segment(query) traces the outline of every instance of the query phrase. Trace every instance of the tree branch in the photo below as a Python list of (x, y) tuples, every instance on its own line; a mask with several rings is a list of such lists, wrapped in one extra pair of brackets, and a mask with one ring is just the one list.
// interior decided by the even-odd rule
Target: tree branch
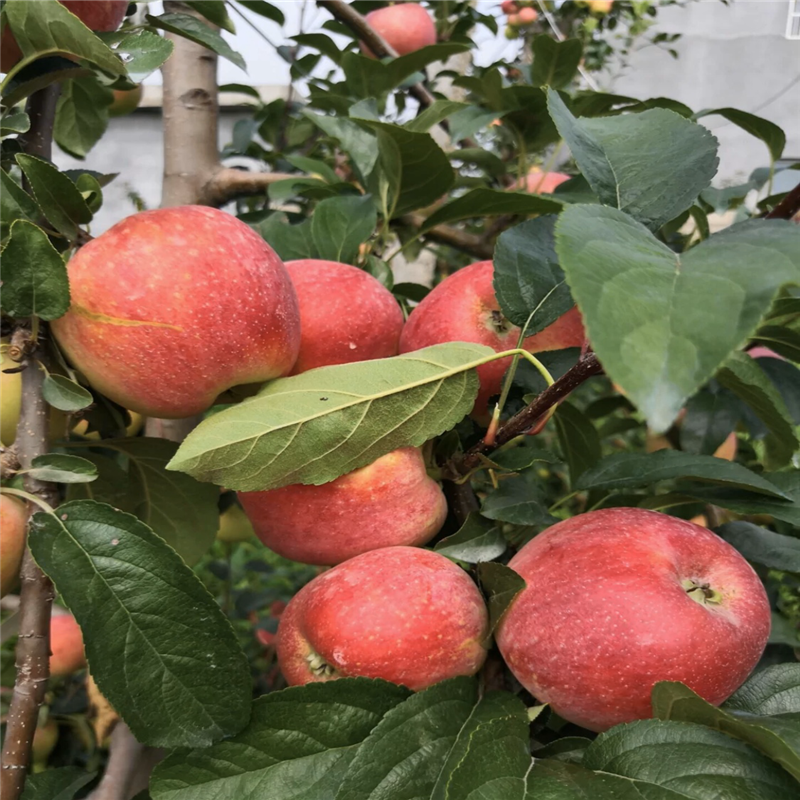
[(219, 167), (212, 175), (202, 188), (200, 198), (202, 204), (218, 207), (223, 205), (239, 196), (265, 193), (269, 186), (279, 181), (302, 177), (299, 173), (256, 172), (231, 168)]
[[(425, 232), (424, 236), (429, 239), (455, 248), (483, 260), (493, 258), (494, 244), (486, 241), (483, 237), (454, 227), (442, 224), (436, 226)], [(403, 221), (417, 228), (421, 227), (425, 221), (424, 215), (413, 213), (403, 217)]]
[(782, 219), (789, 220), (795, 217), (800, 211), (800, 183), (792, 191), (788, 193), (778, 205), (771, 211), (763, 216), (764, 218), (771, 219)]
[(510, 419), (498, 429), (494, 443), (489, 445), (482, 441), (468, 450), (458, 459), (451, 463), (445, 477), (452, 480), (465, 476), (481, 465), (481, 456), (486, 455), (517, 436), (525, 433), (534, 427), (536, 423), (550, 408), (558, 403), (591, 376), (602, 374), (602, 367), (593, 351), (585, 355), (568, 371), (543, 392), (524, 409)]

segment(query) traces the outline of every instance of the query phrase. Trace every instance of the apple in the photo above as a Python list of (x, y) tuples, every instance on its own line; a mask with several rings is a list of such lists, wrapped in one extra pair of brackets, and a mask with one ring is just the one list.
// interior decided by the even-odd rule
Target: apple
[(86, 664), (82, 634), (80, 627), (72, 615), (59, 607), (54, 606), (50, 623), (50, 675), (56, 677), (69, 675), (83, 668)]
[(216, 536), (218, 540), (228, 543), (235, 543), (249, 540), (253, 537), (254, 533), (253, 527), (242, 508), (237, 503), (233, 503), (224, 511), (220, 517), (220, 524)]
[(588, 7), (591, 12), (597, 14), (605, 14), (611, 11), (613, 4), (613, 0), (588, 0)]
[(402, 310), (392, 294), (376, 279), (365, 271), (349, 265), (331, 261), (312, 259), (303, 259), (286, 262), (286, 267), (296, 291), (300, 310), (301, 330), (300, 352), (291, 374), (297, 374), (317, 367), (383, 358), (397, 355), (400, 335), (404, 322)]
[(133, 112), (139, 105), (141, 101), (143, 93), (143, 86), (137, 85), (134, 89), (128, 90), (113, 90), (114, 99), (112, 103), (108, 108), (108, 113), (110, 117), (117, 117), (127, 115)]
[(37, 773), (44, 770), (50, 755), (56, 746), (59, 736), (59, 725), (53, 717), (48, 717), (47, 721), (42, 724), (38, 724), (34, 732), (32, 743), (31, 757), (33, 772)]
[(8, 357), (6, 350), (9, 343), (9, 339), (3, 339), (0, 345), (0, 441), (4, 447), (9, 447), (14, 443), (16, 436), (16, 429), (21, 409), (21, 373), (7, 373), (2, 371), (20, 366)]
[(16, 587), (18, 580), (19, 572), (26, 541), (27, 511), (24, 503), (7, 495), (0, 495), (0, 596), (6, 595)]
[(239, 384), (262, 382), (290, 373), (300, 347), (300, 322), (296, 296), (285, 267), (271, 247), (247, 225), (226, 212), (199, 206), (182, 206), (135, 213), (82, 247), (68, 264), (71, 299), (70, 310), (50, 326), (60, 346), (93, 387), (120, 404), (147, 417), (183, 418), (205, 411), (223, 391)]
[(306, 564), (330, 566), (375, 549), (398, 545), (418, 546), (429, 542), (443, 525), (447, 512), (447, 504), (439, 484), (428, 476), (421, 451), (413, 447), (404, 447), (384, 455), (371, 464), (322, 485), (292, 485), (268, 491), (239, 493), (239, 498), (261, 541), (278, 555)]
[[(461, 269), (444, 280), (431, 291), (410, 314), (400, 338), (400, 353), (406, 353), (440, 343), (454, 341), (473, 342), (489, 346), (498, 352), (516, 348), (520, 330), (503, 316), (493, 288), (493, 266), (491, 261), (482, 261)], [(524, 339), (523, 348), (532, 353), (583, 346), (585, 337), (581, 316), (577, 308), (573, 308), (541, 332)], [(487, 421), (489, 414), (488, 404), (489, 398), (500, 393), (503, 377), (511, 361), (511, 357), (490, 362), (477, 368), (480, 386), (472, 413), (479, 421)]]
[[(365, 18), (372, 28), (401, 56), (409, 54), (427, 46), (435, 44), (437, 40), (436, 26), (429, 13), (417, 3), (410, 2), (383, 7), (368, 13)], [(374, 58), (373, 54), (362, 41), (361, 49), (364, 54)]]
[(507, 15), (518, 13), (519, 7), (514, 0), (503, 0), (500, 6), (501, 7), (501, 11)]
[(533, 194), (552, 193), (558, 185), (569, 180), (572, 176), (566, 174), (555, 172), (543, 172), (538, 168), (532, 168), (524, 178), (519, 178), (513, 188), (516, 190), (523, 190)]
[(489, 631), (487, 610), (480, 593), (467, 573), (440, 554), (414, 547), (388, 547), (361, 554), (317, 576), (292, 598), (282, 616), (278, 628), (277, 653), (281, 670), (290, 686), (354, 676), (379, 678), (419, 690), (451, 677), (474, 674), (484, 662)]
[(538, 17), (538, 13), (532, 7), (522, 7), (517, 14), (518, 20), (518, 24), (521, 26), (526, 26), (535, 22)]
[[(84, 23), (89, 28), (94, 31), (106, 32), (115, 31), (121, 24), (126, 14), (129, 4), (128, 0), (61, 0), (61, 4)], [(10, 71), (23, 55), (9, 26), (5, 26), (0, 41), (0, 72), (6, 73)]]
[(786, 360), (785, 358), (770, 348), (762, 345), (758, 345), (746, 351), (748, 355), (755, 359), (767, 357), (782, 360)]
[(656, 512), (633, 508), (612, 508), (582, 514), (550, 527), (522, 548), (508, 565), (526, 580), (527, 587), (515, 598), (497, 629), (497, 644), (512, 673), (539, 701), (548, 703), (562, 717), (592, 731), (603, 731), (617, 724), (651, 717), (651, 690), (658, 681), (681, 681), (714, 705), (723, 702), (741, 685), (758, 662), (770, 633), (770, 607), (763, 585), (751, 566), (733, 547), (703, 527)]

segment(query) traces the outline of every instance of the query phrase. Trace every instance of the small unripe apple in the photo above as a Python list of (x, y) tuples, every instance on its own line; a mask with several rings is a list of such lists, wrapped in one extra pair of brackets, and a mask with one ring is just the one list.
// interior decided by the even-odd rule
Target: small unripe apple
[(378, 458), (375, 462), (322, 485), (292, 485), (263, 492), (239, 492), (239, 498), (261, 541), (279, 555), (301, 563), (330, 566), (371, 550), (396, 545), (418, 546), (429, 542), (443, 525), (447, 512), (447, 504), (439, 484), (428, 476), (421, 451), (413, 447), (404, 447)]
[(281, 671), (290, 685), (358, 676), (388, 680), (418, 690), (454, 676), (475, 674), (485, 660), (489, 618), (482, 596), (467, 573), (440, 554), (414, 547), (388, 547), (359, 555), (314, 578), (289, 602), (278, 627), (277, 650)]
[(263, 382), (290, 373), (300, 346), (300, 322), (296, 296), (285, 267), (271, 247), (247, 225), (226, 212), (199, 206), (182, 206), (142, 212), (127, 218), (83, 246), (68, 263), (71, 300), (70, 310), (50, 326), (63, 351), (96, 389), (121, 405), (147, 416), (174, 418), (193, 416), (207, 409), (222, 392), (236, 385)]
[(110, 117), (117, 117), (126, 115), (132, 113), (139, 105), (141, 101), (143, 93), (143, 88), (141, 84), (130, 90), (113, 90), (114, 99), (108, 109), (108, 113)]
[(9, 340), (4, 338), (1, 343), (3, 346), (0, 350), (0, 441), (4, 447), (9, 447), (14, 443), (16, 436), (16, 430), (21, 408), (21, 373), (7, 373), (1, 370), (11, 369), (20, 366), (8, 357), (6, 351)]
[(611, 11), (613, 4), (613, 0), (588, 0), (588, 6), (591, 12), (595, 14), (601, 15), (609, 13)]
[[(429, 13), (417, 3), (409, 2), (384, 7), (370, 12), (366, 15), (366, 20), (375, 31), (401, 56), (414, 52), (422, 48), (436, 43), (437, 37), (435, 24)], [(361, 50), (366, 56), (375, 57), (362, 41)]]
[(298, 374), (317, 367), (383, 358), (397, 355), (400, 335), (404, 322), (402, 310), (392, 294), (375, 278), (361, 269), (342, 263), (315, 259), (304, 259), (286, 262), (286, 268), (290, 276), (298, 298), (301, 326), (301, 339), (300, 352), (291, 374)]
[[(516, 348), (520, 330), (503, 316), (493, 288), (493, 265), (491, 261), (483, 261), (458, 270), (435, 287), (411, 313), (403, 330), (400, 341), (400, 353), (406, 353), (444, 342), (461, 341), (486, 345), (499, 352)], [(577, 308), (573, 308), (541, 332), (524, 339), (523, 348), (532, 353), (583, 346), (585, 337), (581, 316)], [(477, 368), (480, 386), (472, 414), (478, 421), (487, 421), (489, 416), (488, 401), (491, 396), (499, 394), (504, 375), (511, 361), (511, 356), (485, 364)]]
[(19, 572), (26, 541), (25, 537), (27, 522), (27, 510), (24, 503), (7, 495), (0, 495), (0, 596), (4, 596), (15, 589), (18, 583)]
[(224, 511), (220, 517), (220, 524), (216, 536), (218, 540), (228, 543), (236, 543), (249, 540), (254, 536), (253, 526), (243, 510), (237, 503), (234, 503)]
[(539, 701), (549, 703), (563, 718), (594, 731), (651, 716), (651, 690), (658, 681), (681, 681), (714, 705), (723, 702), (743, 683), (761, 657), (770, 632), (770, 606), (762, 583), (750, 565), (731, 545), (703, 527), (660, 513), (634, 508), (611, 508), (579, 515), (550, 527), (523, 547), (508, 565), (526, 580), (526, 587), (512, 603), (497, 629), (497, 644), (512, 673)]
[(59, 725), (53, 717), (48, 717), (47, 721), (43, 724), (37, 725), (34, 734), (32, 744), (31, 757), (33, 772), (39, 772), (45, 769), (49, 757), (56, 745), (59, 737)]
[(50, 664), (50, 675), (56, 677), (69, 675), (83, 668), (86, 664), (82, 634), (80, 627), (74, 617), (68, 612), (54, 606), (50, 624), (50, 647), (51, 651)]

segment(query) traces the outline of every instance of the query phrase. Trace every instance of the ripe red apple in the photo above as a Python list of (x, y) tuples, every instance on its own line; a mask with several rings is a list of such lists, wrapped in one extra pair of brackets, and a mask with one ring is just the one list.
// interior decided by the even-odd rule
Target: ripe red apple
[(54, 606), (50, 624), (50, 647), (51, 651), (50, 664), (50, 676), (66, 676), (83, 668), (86, 664), (83, 641), (81, 630), (76, 620), (69, 612)]
[[(435, 44), (437, 40), (436, 28), (433, 20), (427, 11), (417, 3), (410, 2), (384, 7), (368, 13), (366, 19), (372, 28), (401, 56), (414, 52), (426, 46)], [(366, 56), (375, 57), (362, 41), (361, 50)]]
[(748, 563), (732, 546), (701, 526), (659, 513), (635, 508), (611, 508), (583, 514), (554, 525), (529, 542), (508, 564), (528, 583), (501, 620), (496, 639), (504, 659), (518, 680), (542, 702), (549, 702), (559, 715), (590, 730), (601, 731), (614, 725), (651, 716), (650, 692), (657, 681), (682, 681), (712, 704), (720, 704), (742, 684), (763, 653), (770, 631), (770, 606), (762, 583)]
[(445, 557), (431, 551), (410, 547), (388, 547), (359, 555), (316, 577), (292, 598), (282, 616), (278, 630), (277, 651), (281, 670), (289, 685), (357, 676), (383, 679), (419, 690), (451, 677), (474, 674), (486, 658), (485, 640), (489, 633), (487, 611), (480, 593), (468, 575)]
[(361, 269), (342, 263), (313, 259), (287, 261), (286, 266), (298, 297), (301, 323), (301, 339), (300, 352), (292, 372), (298, 374), (317, 367), (383, 358), (397, 355), (400, 334), (404, 323), (403, 313), (393, 295), (376, 279)]
[(524, 178), (519, 178), (514, 187), (517, 190), (523, 190), (533, 194), (552, 193), (558, 185), (570, 180), (571, 176), (566, 174), (555, 172), (543, 172), (537, 168), (533, 168)]
[(126, 115), (132, 113), (140, 104), (143, 94), (143, 88), (141, 84), (130, 90), (113, 90), (114, 99), (108, 109), (108, 113), (110, 117), (117, 117)]
[[(102, 32), (115, 31), (120, 25), (125, 16), (129, 4), (128, 0), (61, 0), (61, 4), (84, 23), (90, 30)], [(0, 41), (0, 71), (8, 73), (20, 59), (22, 54), (9, 26), (5, 26)]]
[(27, 520), (27, 511), (24, 503), (7, 495), (0, 495), (0, 596), (7, 594), (17, 586), (19, 571), (25, 546), (25, 536)]
[(292, 485), (269, 491), (239, 493), (239, 498), (261, 541), (280, 556), (303, 563), (330, 566), (371, 550), (398, 545), (420, 546), (426, 543), (442, 528), (447, 512), (447, 505), (439, 484), (428, 476), (421, 452), (415, 447), (404, 447), (383, 456), (371, 464), (322, 485)]
[(220, 393), (236, 385), (261, 382), (290, 373), (300, 347), (300, 325), (297, 299), (288, 274), (274, 250), (243, 222), (220, 210), (199, 206), (184, 206), (142, 212), (127, 218), (81, 248), (68, 264), (71, 306), (67, 314), (51, 324), (60, 346), (94, 387), (123, 406), (147, 416), (174, 418), (186, 417), (206, 410)]
[[(498, 352), (515, 348), (521, 331), (502, 315), (493, 288), (493, 266), (491, 261), (483, 261), (468, 266), (451, 275), (431, 291), (411, 313), (403, 330), (400, 341), (400, 352), (405, 353), (440, 343), (454, 341), (473, 342), (489, 346)], [(533, 353), (582, 346), (585, 336), (580, 313), (574, 307), (544, 330), (524, 340), (523, 348)], [(490, 397), (500, 393), (503, 376), (511, 361), (510, 357), (479, 366), (477, 370), (480, 381), (480, 388), (472, 413), (478, 420), (486, 420), (489, 410), (487, 405)]]

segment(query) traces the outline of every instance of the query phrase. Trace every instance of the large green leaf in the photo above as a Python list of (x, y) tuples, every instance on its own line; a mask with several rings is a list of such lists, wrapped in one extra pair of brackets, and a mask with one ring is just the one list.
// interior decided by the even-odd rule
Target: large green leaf
[(73, 157), (83, 159), (104, 133), (108, 124), (108, 107), (113, 101), (113, 93), (93, 76), (64, 81), (58, 101), (53, 136), (59, 147)]
[(556, 90), (547, 89), (548, 108), (561, 136), (565, 139), (581, 171), (602, 203), (624, 211), (652, 230), (656, 230), (688, 208), (703, 189), (709, 185), (717, 169), (717, 141), (707, 129), (669, 110), (651, 109), (638, 114), (587, 119), (575, 119)]
[(410, 690), (386, 682), (357, 678), (348, 679), (291, 688), (262, 697), (254, 702), (250, 724), (236, 736), (205, 749), (173, 753), (155, 768), (150, 788), (153, 800), (216, 800), (221, 797), (243, 798), (333, 798), (360, 744), (388, 712), (410, 696)]
[(2, 293), (0, 297), (3, 312), (13, 317), (28, 317), (34, 315), (47, 320), (55, 319), (67, 312), (70, 300), (67, 272), (63, 260), (43, 231), (32, 223), (24, 220), (16, 220), (11, 226), (10, 236), (0, 254), (0, 279), (2, 283)]
[(775, 761), (800, 780), (800, 672), (800, 664), (782, 664), (757, 672), (721, 709), (712, 705), (681, 683), (661, 682), (654, 687), (652, 697), (654, 714), (661, 719), (698, 723), (745, 741)]
[(575, 304), (559, 264), (554, 245), (555, 216), (546, 216), (524, 222), (506, 231), (498, 238), (493, 259), (494, 269), (493, 284), (498, 301), (505, 316), (515, 325), (525, 330), (527, 336), (539, 332), (554, 322)]
[(773, 123), (755, 115), (733, 108), (719, 108), (704, 110), (696, 113), (693, 118), (698, 119), (706, 116), (719, 115), (761, 140), (767, 147), (774, 162), (781, 158), (786, 142), (786, 136), (782, 129)]
[(575, 490), (613, 490), (630, 489), (653, 484), (663, 480), (690, 480), (713, 484), (729, 488), (736, 488), (776, 498), (789, 499), (786, 495), (774, 484), (741, 465), (719, 458), (664, 449), (651, 453), (617, 453), (603, 458), (596, 466), (584, 472), (574, 486)]
[(377, 214), (371, 196), (346, 196), (329, 198), (320, 202), (315, 209), (311, 222), (311, 233), (320, 258), (352, 265), (357, 260), (360, 245), (371, 236), (377, 223)]
[(543, 33), (534, 37), (531, 46), (533, 61), (531, 68), (531, 83), (535, 86), (548, 86), (558, 89), (568, 86), (577, 73), (583, 53), (583, 47), (579, 39), (569, 39), (559, 42), (548, 34)]
[(252, 689), (248, 662), (227, 619), (195, 575), (169, 546), (137, 518), (103, 504), (83, 500), (64, 503), (55, 514), (37, 513), (32, 520), (29, 544), (36, 562), (50, 578), (81, 626), (90, 670), (100, 690), (143, 744), (170, 747), (201, 747), (242, 730), (249, 717)]
[(716, 532), (738, 550), (749, 561), (774, 569), (800, 573), (800, 538), (785, 535), (768, 530), (748, 522), (738, 521), (724, 524)]
[(471, 409), (479, 386), (474, 368), (497, 356), (489, 347), (464, 343), (447, 343), (391, 358), (321, 368), (270, 383), (256, 396), (205, 420), (188, 436), (167, 468), (181, 470), (201, 479), (243, 491), (269, 489), (293, 483), (320, 484), (365, 465), (397, 447), (421, 444), (453, 426)]
[(681, 449), (688, 452), (710, 455), (715, 452), (735, 428), (740, 416), (740, 412), (735, 399), (725, 392), (702, 391), (689, 400), (686, 409), (686, 413), (680, 425), (680, 437)]
[(505, 539), (500, 529), (484, 520), (477, 513), (471, 513), (457, 532), (440, 540), (435, 546), (435, 551), (450, 558), (456, 559), (470, 563), (477, 563), (491, 561), (502, 555), (507, 547)]
[(350, 155), (356, 167), (361, 174), (362, 182), (366, 183), (368, 177), (372, 172), (378, 159), (378, 150), (377, 137), (365, 129), (358, 123), (348, 118), (318, 115), (306, 111), (305, 116), (329, 136), (338, 140), (344, 151)]
[(158, 16), (146, 15), (146, 19), (152, 26), (183, 37), (193, 42), (209, 49), (230, 61), (246, 72), (246, 63), (241, 54), (233, 50), (224, 38), (214, 29), (192, 15), (180, 13), (166, 13)]
[(319, 257), (312, 235), (312, 219), (307, 219), (296, 225), (290, 224), (285, 214), (278, 212), (270, 215), (267, 219), (256, 226), (256, 230), (275, 251), (283, 261)]
[(778, 220), (756, 220), (739, 224), (716, 235), (680, 256), (658, 241), (645, 227), (616, 209), (578, 204), (563, 211), (556, 226), (556, 250), (574, 297), (580, 307), (591, 343), (606, 371), (645, 415), (651, 427), (658, 432), (668, 429), (686, 400), (708, 381), (733, 351), (742, 347), (757, 328), (781, 285), (800, 282), (800, 227)]
[(223, 0), (187, 0), (186, 4), (208, 20), (208, 21), (232, 34), (237, 33), (234, 24), (227, 13), (226, 4)]
[(174, 43), (164, 37), (147, 30), (141, 30), (134, 33), (127, 33), (120, 36), (116, 46), (115, 51), (123, 57), (128, 77), (133, 83), (140, 83), (163, 64), (171, 54), (174, 48)]
[(29, 775), (26, 781), (21, 800), (72, 800), (79, 789), (92, 781), (96, 774), (88, 772), (78, 767), (69, 766), (55, 769), (51, 769), (35, 774)]
[(58, 56), (47, 56), (41, 58), (37, 58), (19, 71), (15, 68), (0, 85), (0, 95), (4, 106), (11, 107), (17, 104), (34, 93), (41, 90), (54, 83), (76, 77), (91, 75), (91, 70), (71, 60)]

